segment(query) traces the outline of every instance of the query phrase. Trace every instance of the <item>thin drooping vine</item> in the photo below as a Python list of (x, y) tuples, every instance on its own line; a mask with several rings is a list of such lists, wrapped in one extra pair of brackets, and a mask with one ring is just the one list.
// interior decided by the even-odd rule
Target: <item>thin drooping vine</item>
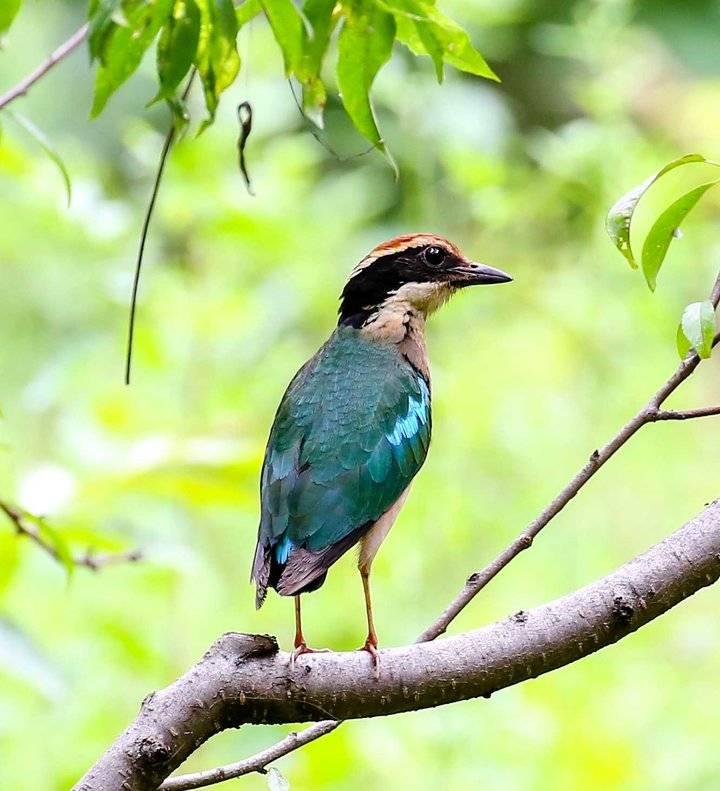
[[(145, 249), (148, 233), (167, 159), (178, 130), (177, 123), (173, 120), (165, 136), (151, 193), (144, 217), (136, 261), (132, 288), (128, 329), (125, 368), (125, 384), (130, 385), (136, 313), (140, 279)], [(187, 100), (197, 71), (192, 69), (181, 98), (183, 103)]]

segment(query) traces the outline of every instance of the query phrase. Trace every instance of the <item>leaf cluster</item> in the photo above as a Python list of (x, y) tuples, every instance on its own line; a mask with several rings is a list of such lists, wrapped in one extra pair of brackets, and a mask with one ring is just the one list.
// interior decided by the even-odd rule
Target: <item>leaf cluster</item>
[[(720, 178), (703, 183), (682, 194), (660, 213), (649, 230), (643, 243), (640, 260), (640, 266), (651, 291), (656, 289), (658, 275), (667, 255), (672, 240), (681, 236), (680, 226), (687, 216), (709, 189), (720, 183)], [(611, 208), (606, 218), (606, 229), (612, 241), (634, 270), (639, 268), (630, 240), (632, 220), (640, 200), (658, 180), (673, 170), (687, 165), (702, 164), (720, 167), (718, 163), (712, 161), (699, 154), (687, 154), (672, 161), (621, 197)], [(693, 348), (702, 359), (711, 357), (716, 330), (715, 306), (710, 299), (689, 304), (684, 310), (676, 332), (676, 345), (681, 359)]]
[(303, 112), (320, 128), (329, 91), (326, 65), (333, 40), (337, 37), (336, 83), (342, 103), (353, 124), (375, 147), (387, 153), (369, 96), (378, 71), (390, 59), (395, 41), (399, 41), (415, 54), (431, 57), (438, 80), (442, 81), (445, 63), (472, 74), (491, 79), (497, 79), (464, 30), (427, 0), (305, 0), (301, 7), (290, 0), (245, 0), (236, 7), (232, 0), (91, 0), (89, 11), (89, 46), (92, 59), (98, 64), (91, 116), (99, 115), (115, 91), (136, 71), (146, 51), (157, 41), (156, 58), (158, 90), (151, 103), (165, 99), (172, 107), (179, 122), (187, 118), (179, 88), (192, 69), (196, 69), (202, 83), (207, 113), (203, 128), (213, 122), (221, 94), (234, 82), (242, 66), (236, 40), (239, 28), (264, 13), (283, 58), (285, 75), (301, 84)]

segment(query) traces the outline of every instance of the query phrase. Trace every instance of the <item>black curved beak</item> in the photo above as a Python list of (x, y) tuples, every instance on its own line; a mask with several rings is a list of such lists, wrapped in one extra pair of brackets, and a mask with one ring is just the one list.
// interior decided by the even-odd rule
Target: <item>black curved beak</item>
[(496, 284), (510, 282), (514, 279), (505, 272), (501, 270), (487, 265), (474, 262), (468, 262), (456, 267), (451, 270), (454, 282), (460, 287), (475, 285), (490, 284)]

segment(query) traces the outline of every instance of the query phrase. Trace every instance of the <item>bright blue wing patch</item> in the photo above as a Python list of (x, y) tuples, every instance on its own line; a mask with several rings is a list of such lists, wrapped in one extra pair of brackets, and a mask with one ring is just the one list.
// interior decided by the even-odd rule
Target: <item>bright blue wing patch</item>
[(412, 440), (417, 434), (421, 426), (426, 426), (429, 419), (430, 400), (428, 387), (423, 379), (419, 379), (420, 393), (418, 399), (410, 395), (407, 414), (397, 418), (393, 431), (386, 435), (391, 445), (400, 446), (404, 440)]
[(276, 560), (279, 564), (284, 564), (286, 563), (291, 552), (295, 547), (295, 546), (289, 536), (285, 535), (278, 544), (276, 544), (274, 548)]

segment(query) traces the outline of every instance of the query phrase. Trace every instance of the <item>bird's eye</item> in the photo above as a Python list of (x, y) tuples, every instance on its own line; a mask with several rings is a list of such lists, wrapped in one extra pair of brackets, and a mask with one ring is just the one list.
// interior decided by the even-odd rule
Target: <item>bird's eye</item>
[(426, 262), (432, 266), (439, 266), (444, 261), (446, 254), (442, 248), (435, 246), (425, 248), (424, 255)]

